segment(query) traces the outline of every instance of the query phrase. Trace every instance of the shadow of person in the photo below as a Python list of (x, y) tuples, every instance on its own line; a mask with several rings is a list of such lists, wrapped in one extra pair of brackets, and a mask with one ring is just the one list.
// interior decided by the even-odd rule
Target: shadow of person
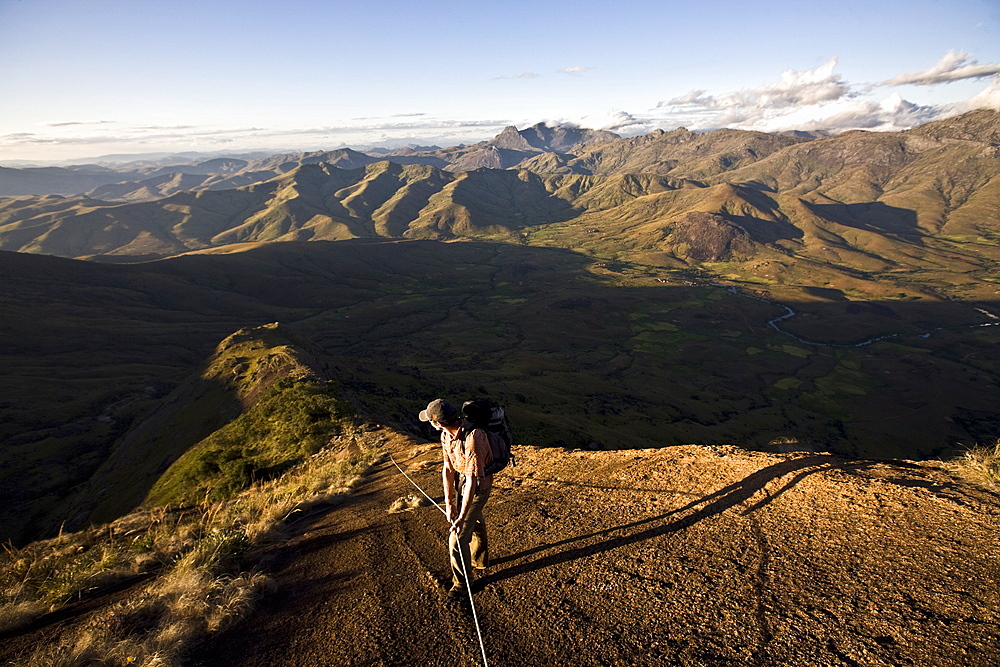
[(789, 475), (794, 475), (775, 492), (767, 495), (742, 511), (746, 515), (764, 507), (797, 484), (805, 477), (823, 470), (837, 469), (849, 472), (875, 465), (875, 461), (845, 461), (831, 455), (817, 455), (773, 464), (753, 473), (741, 480), (681, 507), (655, 516), (548, 544), (541, 545), (494, 561), (497, 565), (524, 559), (539, 553), (583, 542), (590, 542), (579, 546), (560, 550), (545, 556), (509, 567), (490, 574), (487, 581), (493, 583), (555, 565), (602, 553), (682, 530), (695, 524), (746, 502), (765, 488), (768, 483)]

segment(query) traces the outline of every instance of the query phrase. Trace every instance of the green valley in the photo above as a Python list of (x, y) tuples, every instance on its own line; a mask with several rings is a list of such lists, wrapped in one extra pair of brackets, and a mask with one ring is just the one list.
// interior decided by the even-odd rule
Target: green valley
[[(0, 198), (1, 415), (0, 481), (9, 499), (0, 516), (3, 537), (21, 541), (122, 515), (141, 502), (171, 465), (187, 456), (192, 470), (229, 463), (254, 478), (292, 463), (322, 444), (312, 443), (290, 458), (225, 446), (240, 417), (256, 352), (219, 367), (216, 348), (235, 333), (275, 322), (319, 363), (358, 412), (419, 432), (415, 414), (430, 398), (487, 394), (507, 406), (524, 445), (617, 450), (694, 443), (776, 451), (825, 451), (861, 457), (929, 459), (995, 440), (1000, 431), (1000, 366), (996, 363), (1000, 310), (999, 113), (983, 110), (902, 133), (849, 133), (835, 137), (802, 138), (733, 131), (656, 133), (638, 138), (510, 130), (481, 146), (370, 160), (347, 153), (277, 158), (251, 165), (225, 163), (225, 178), (247, 177), (238, 188), (134, 191), (119, 183), (116, 202), (81, 193)], [(513, 165), (462, 171), (478, 151), (493, 151)], [(157, 492), (179, 499), (177, 475)]]

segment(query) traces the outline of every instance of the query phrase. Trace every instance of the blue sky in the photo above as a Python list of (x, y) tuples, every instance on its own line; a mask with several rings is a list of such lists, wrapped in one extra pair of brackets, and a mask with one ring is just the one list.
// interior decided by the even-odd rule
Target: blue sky
[(733, 127), (771, 131), (790, 129), (900, 129), (981, 106), (1000, 107), (1000, 0), (823, 1), (695, 2), (502, 1), (288, 0), (282, 1), (0, 0), (0, 162), (82, 159), (112, 153), (319, 150), (345, 146), (470, 143), (492, 137), (507, 125), (566, 122), (634, 135), (657, 129)]

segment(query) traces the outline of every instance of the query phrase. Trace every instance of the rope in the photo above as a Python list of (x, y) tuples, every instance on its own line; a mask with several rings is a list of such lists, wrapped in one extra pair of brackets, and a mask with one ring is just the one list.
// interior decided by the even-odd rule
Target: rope
[(446, 518), (449, 518), (445, 509), (443, 508), (436, 502), (418, 485), (407, 475), (393, 458), (391, 453), (389, 453), (389, 458), (402, 475), (416, 488), (436, 507), (444, 514)]
[(471, 609), (476, 630), (482, 654), (484, 667), (488, 667), (488, 662), (481, 630), (479, 624), (475, 606), (473, 602), (472, 583), (468, 575), (467, 567), (465, 561), (461, 548), (461, 544), (459, 542), (459, 554), (464, 576)]
[[(484, 667), (489, 667), (481, 629), (479, 623), (477, 614), (473, 599), (472, 588), (472, 583), (469, 577), (465, 559), (459, 543), (459, 554), (466, 586), (475, 627), (483, 659)], [(407, 475), (393, 458), (391, 453), (389, 453), (389, 458), (402, 475), (416, 488), (436, 507), (445, 515), (446, 519), (450, 519), (445, 509), (436, 502), (414, 481)]]

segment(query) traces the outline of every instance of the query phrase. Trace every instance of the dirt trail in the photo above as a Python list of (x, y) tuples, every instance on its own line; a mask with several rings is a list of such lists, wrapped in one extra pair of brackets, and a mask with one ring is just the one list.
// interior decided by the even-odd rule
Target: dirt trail
[[(857, 461), (812, 454), (759, 454), (732, 448), (686, 446), (656, 450), (601, 452), (521, 449), (518, 466), (499, 477), (487, 511), (494, 565), (476, 601), (490, 665), (612, 665), (995, 666), (1000, 640), (1000, 496), (963, 485), (933, 464)], [(414, 491), (387, 459), (376, 466), (352, 498), (282, 547), (274, 566), (279, 588), (251, 617), (202, 648), (190, 662), (198, 666), (387, 665), (476, 665), (482, 660), (471, 617), (462, 606), (446, 600), (429, 572), (443, 578), (447, 570), (444, 519), (434, 506), (390, 514), (391, 502)], [(388, 448), (408, 473), (435, 498), (440, 497), (439, 449), (386, 431)]]

